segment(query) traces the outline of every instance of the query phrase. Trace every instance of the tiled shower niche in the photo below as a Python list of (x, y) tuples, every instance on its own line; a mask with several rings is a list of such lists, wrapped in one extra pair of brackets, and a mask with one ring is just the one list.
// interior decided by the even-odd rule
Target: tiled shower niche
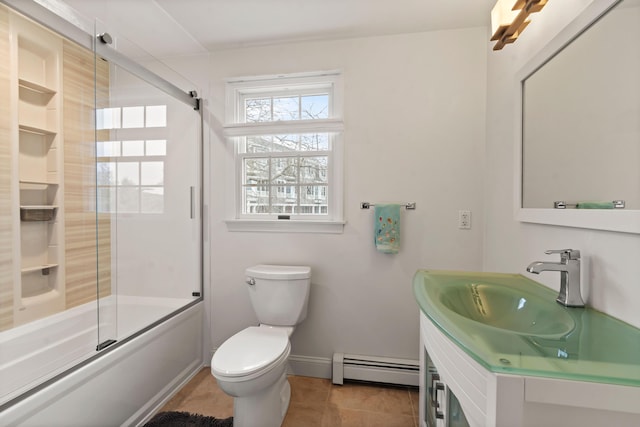
[(63, 310), (65, 306), (64, 269), (60, 264), (63, 260), (64, 222), (62, 205), (63, 184), (61, 180), (63, 167), (61, 111), (61, 86), (62, 39), (49, 31), (22, 18), (14, 15), (11, 21), (12, 42), (11, 49), (17, 69), (12, 70), (15, 77), (12, 81), (17, 98), (17, 175), (19, 186), (19, 217), (20, 253), (15, 255), (20, 261), (20, 279), (15, 281), (14, 298), (14, 326)]

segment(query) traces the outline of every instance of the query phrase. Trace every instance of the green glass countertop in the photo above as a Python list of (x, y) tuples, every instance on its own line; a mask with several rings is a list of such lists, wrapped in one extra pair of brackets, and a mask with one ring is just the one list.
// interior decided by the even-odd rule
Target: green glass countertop
[(472, 358), (492, 372), (636, 386), (640, 386), (640, 330), (619, 320), (590, 308), (567, 308), (555, 302), (557, 292), (519, 274), (418, 270), (413, 279), (414, 296), (422, 311), (438, 328)]

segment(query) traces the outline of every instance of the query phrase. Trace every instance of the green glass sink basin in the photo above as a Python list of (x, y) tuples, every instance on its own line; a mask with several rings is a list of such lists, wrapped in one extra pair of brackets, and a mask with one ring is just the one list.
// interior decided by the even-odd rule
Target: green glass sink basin
[(453, 284), (440, 292), (438, 303), (448, 310), (458, 315), (479, 323), (485, 326), (509, 331), (518, 334), (546, 337), (556, 337), (566, 335), (574, 329), (575, 323), (571, 316), (553, 299), (544, 299), (521, 288), (506, 286), (490, 282), (473, 283), (469, 281)]
[(520, 274), (426, 270), (417, 270), (413, 280), (414, 296), (423, 314), (456, 345), (491, 372), (605, 383), (640, 387), (640, 329), (632, 326), (590, 307), (576, 308), (564, 307), (556, 302), (557, 292)]

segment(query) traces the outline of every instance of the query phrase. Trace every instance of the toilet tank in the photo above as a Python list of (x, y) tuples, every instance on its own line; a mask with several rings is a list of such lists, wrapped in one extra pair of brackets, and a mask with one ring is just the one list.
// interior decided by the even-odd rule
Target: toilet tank
[(294, 326), (306, 319), (310, 284), (311, 269), (307, 266), (257, 265), (246, 269), (246, 281), (250, 296), (251, 302), (260, 324), (276, 326)]

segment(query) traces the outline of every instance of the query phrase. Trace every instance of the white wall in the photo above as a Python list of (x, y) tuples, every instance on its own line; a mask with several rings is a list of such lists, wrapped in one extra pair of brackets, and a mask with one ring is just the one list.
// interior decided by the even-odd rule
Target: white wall
[[(581, 250), (583, 261), (583, 293), (589, 305), (640, 328), (640, 311), (637, 306), (640, 295), (639, 279), (640, 275), (640, 239), (639, 235), (520, 223), (515, 221), (513, 216), (514, 152), (515, 77), (518, 70), (554, 36), (591, 2), (590, 0), (568, 0), (560, 2), (549, 2), (543, 11), (532, 16), (532, 21), (518, 41), (498, 52), (488, 52), (488, 94), (487, 117), (485, 224), (484, 255), (484, 269), (488, 271), (524, 272), (525, 267), (533, 260), (547, 259), (543, 252), (547, 249), (572, 248)], [(530, 276), (555, 289), (559, 289), (559, 276), (552, 271)]]
[[(213, 53), (208, 71), (211, 85), (208, 122), (212, 125), (210, 234), (212, 279), (208, 296), (212, 309), (212, 345), (213, 349), (242, 328), (257, 323), (244, 283), (244, 268), (260, 263), (300, 264), (312, 266), (312, 285), (308, 317), (292, 336), (292, 355), (330, 359), (333, 351), (418, 359), (419, 338), (419, 311), (412, 294), (411, 279), (417, 268), (480, 270), (481, 264), (482, 198), (486, 92), (486, 28), (471, 29), (239, 49)], [(224, 116), (224, 79), (237, 76), (341, 69), (344, 75), (345, 213), (348, 222), (342, 234), (228, 232), (225, 223), (225, 192), (231, 190), (227, 169), (233, 166), (232, 147), (219, 136)], [(417, 202), (416, 211), (402, 211), (401, 253), (394, 255), (378, 254), (373, 245), (373, 211), (358, 208), (361, 201)], [(456, 228), (459, 209), (473, 211), (473, 228), (467, 231)], [(187, 58), (173, 64), (189, 76)]]

